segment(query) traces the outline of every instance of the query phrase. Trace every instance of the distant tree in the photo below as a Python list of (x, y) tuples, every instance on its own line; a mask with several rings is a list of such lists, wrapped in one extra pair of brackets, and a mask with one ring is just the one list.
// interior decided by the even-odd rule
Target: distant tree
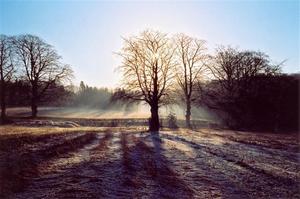
[(81, 92), (81, 93), (85, 91), (87, 86), (85, 85), (83, 81), (81, 81), (80, 84), (79, 88), (79, 92)]
[(11, 39), (8, 37), (4, 35), (0, 35), (0, 91), (1, 111), (1, 123), (4, 123), (6, 120), (6, 105), (7, 85), (8, 83), (11, 79), (13, 75), (14, 70), (13, 59), (13, 52), (11, 46)]
[(119, 54), (123, 59), (120, 69), (123, 74), (123, 84), (124, 86), (118, 96), (124, 99), (136, 101), (145, 101), (151, 108), (151, 117), (149, 123), (149, 131), (158, 131), (160, 126), (159, 121), (159, 107), (164, 104), (170, 102), (169, 94), (173, 81), (175, 69), (174, 57), (174, 48), (171, 46), (170, 41), (166, 34), (154, 31), (143, 31), (140, 35), (126, 39), (124, 39), (124, 46)]
[(39, 102), (49, 87), (55, 83), (60, 82), (67, 79), (72, 76), (72, 72), (71, 68), (67, 65), (63, 65), (60, 61), (61, 57), (60, 57), (52, 46), (46, 43), (40, 38), (36, 36), (30, 35), (22, 35), (14, 38), (13, 42), (15, 49), (20, 65), (23, 65), (25, 75), (31, 86), (31, 101), (32, 117), (37, 117), (37, 107)]
[(76, 92), (73, 98), (73, 105), (78, 106), (89, 108), (98, 108), (104, 110), (104, 109), (113, 108), (121, 108), (116, 106), (114, 107), (110, 107), (110, 100), (112, 93), (113, 92), (106, 88), (104, 88), (90, 87), (82, 81), (80, 83), (78, 92)]
[(195, 90), (196, 82), (197, 84), (202, 77), (203, 79), (203, 75), (206, 69), (205, 62), (207, 59), (206, 49), (205, 45), (205, 41), (190, 37), (184, 34), (180, 34), (175, 36), (176, 50), (176, 56), (178, 63), (176, 70), (176, 75), (177, 81), (180, 87), (183, 94), (183, 100), (186, 106), (186, 125), (189, 129), (191, 126), (190, 120), (191, 118), (191, 106), (193, 98), (193, 91)]

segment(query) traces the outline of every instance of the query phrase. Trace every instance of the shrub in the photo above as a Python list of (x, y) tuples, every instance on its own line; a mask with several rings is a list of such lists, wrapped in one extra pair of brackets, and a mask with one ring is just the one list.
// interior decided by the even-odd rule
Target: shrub
[(178, 128), (177, 121), (177, 119), (176, 114), (171, 112), (168, 116), (167, 121), (168, 119), (168, 127), (173, 129)]

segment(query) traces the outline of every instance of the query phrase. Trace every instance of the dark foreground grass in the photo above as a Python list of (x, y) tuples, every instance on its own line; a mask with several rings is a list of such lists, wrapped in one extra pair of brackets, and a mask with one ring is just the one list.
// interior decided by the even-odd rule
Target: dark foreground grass
[[(38, 136), (8, 137), (4, 137), (0, 139), (0, 155), (0, 198), (4, 198), (12, 193), (22, 191), (26, 187), (27, 183), (27, 179), (37, 177), (38, 173), (37, 167), (41, 162), (56, 158), (64, 154), (64, 155), (77, 150), (81, 148), (85, 145), (91, 142), (95, 137), (95, 133), (85, 133), (71, 139), (65, 139), (72, 134), (66, 133), (68, 134), (51, 134)], [(41, 143), (42, 142), (52, 142), (54, 144), (36, 151), (28, 150), (24, 147), (33, 148), (35, 144)], [(53, 142), (55, 138), (61, 138), (61, 142)]]

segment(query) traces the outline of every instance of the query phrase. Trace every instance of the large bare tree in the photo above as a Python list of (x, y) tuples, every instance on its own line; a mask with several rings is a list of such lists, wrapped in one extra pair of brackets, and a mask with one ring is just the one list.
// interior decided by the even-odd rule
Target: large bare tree
[(214, 79), (218, 80), (221, 85), (222, 90), (232, 97), (237, 90), (238, 89), (247, 89), (247, 85), (249, 85), (254, 77), (260, 74), (265, 74), (270, 75), (278, 73), (280, 70), (280, 65), (271, 65), (270, 62), (269, 57), (265, 54), (261, 52), (251, 51), (242, 51), (229, 47), (220, 46), (216, 51), (216, 55), (212, 57), (209, 66), (210, 71), (214, 78)]
[(8, 37), (4, 35), (0, 35), (0, 91), (1, 111), (1, 121), (2, 123), (6, 121), (6, 96), (7, 84), (11, 79), (14, 71), (13, 58), (12, 53), (13, 53), (11, 45), (11, 39)]
[(193, 94), (195, 87), (196, 83), (198, 83), (203, 76), (206, 68), (205, 63), (207, 59), (206, 49), (205, 45), (205, 41), (190, 37), (184, 34), (180, 34), (175, 36), (176, 50), (176, 56), (178, 64), (177, 65), (176, 75), (177, 81), (180, 87), (183, 94), (183, 98), (182, 98), (185, 103), (186, 107), (186, 115), (185, 113), (186, 121), (186, 125), (189, 129), (192, 126), (190, 121), (191, 117), (191, 106)]
[(71, 68), (67, 65), (62, 64), (60, 61), (61, 57), (57, 53), (53, 47), (45, 42), (40, 38), (36, 36), (30, 35), (20, 35), (22, 36), (15, 37), (13, 41), (15, 49), (19, 62), (23, 66), (25, 75), (27, 79), (31, 85), (31, 101), (32, 117), (37, 117), (37, 107), (40, 100), (48, 88), (55, 83), (57, 83), (69, 78), (72, 74)]
[(230, 47), (220, 46), (216, 51), (215, 56), (212, 56), (208, 65), (213, 79), (210, 84), (208, 84), (205, 92), (205, 96), (201, 97), (201, 101), (210, 108), (219, 111), (224, 112), (229, 123), (229, 125), (239, 125), (244, 117), (246, 117), (246, 113), (241, 112), (248, 106), (251, 107), (251, 104), (246, 104), (250, 102), (249, 97), (253, 97), (251, 93), (256, 90), (257, 77), (264, 75), (271, 76), (280, 73), (280, 65), (272, 65), (268, 56), (262, 52), (250, 51), (243, 51)]
[(172, 86), (175, 68), (175, 64), (173, 60), (174, 50), (171, 45), (170, 40), (167, 36), (168, 35), (155, 31), (148, 30), (135, 37), (131, 37), (127, 39), (124, 39), (124, 46), (119, 54), (123, 58), (123, 62), (120, 68), (123, 74), (123, 88), (125, 92), (123, 92), (125, 98), (136, 101), (145, 101), (151, 108), (151, 117), (149, 123), (149, 131), (158, 131), (160, 126), (159, 119), (159, 107), (164, 104), (169, 102), (169, 92)]

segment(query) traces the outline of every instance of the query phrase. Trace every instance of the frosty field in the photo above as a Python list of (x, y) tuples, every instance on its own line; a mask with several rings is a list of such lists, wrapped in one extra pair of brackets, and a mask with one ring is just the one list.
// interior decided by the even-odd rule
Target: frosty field
[(0, 127), (0, 198), (7, 198), (296, 198), (300, 197), (299, 189), (300, 173), (298, 134), (293, 134), (240, 132), (236, 131), (204, 128), (193, 130), (180, 129), (176, 130), (164, 129), (158, 133), (148, 133), (144, 127), (84, 127), (80, 126), (66, 127), (46, 126), (28, 126), (24, 125), (9, 125)]

